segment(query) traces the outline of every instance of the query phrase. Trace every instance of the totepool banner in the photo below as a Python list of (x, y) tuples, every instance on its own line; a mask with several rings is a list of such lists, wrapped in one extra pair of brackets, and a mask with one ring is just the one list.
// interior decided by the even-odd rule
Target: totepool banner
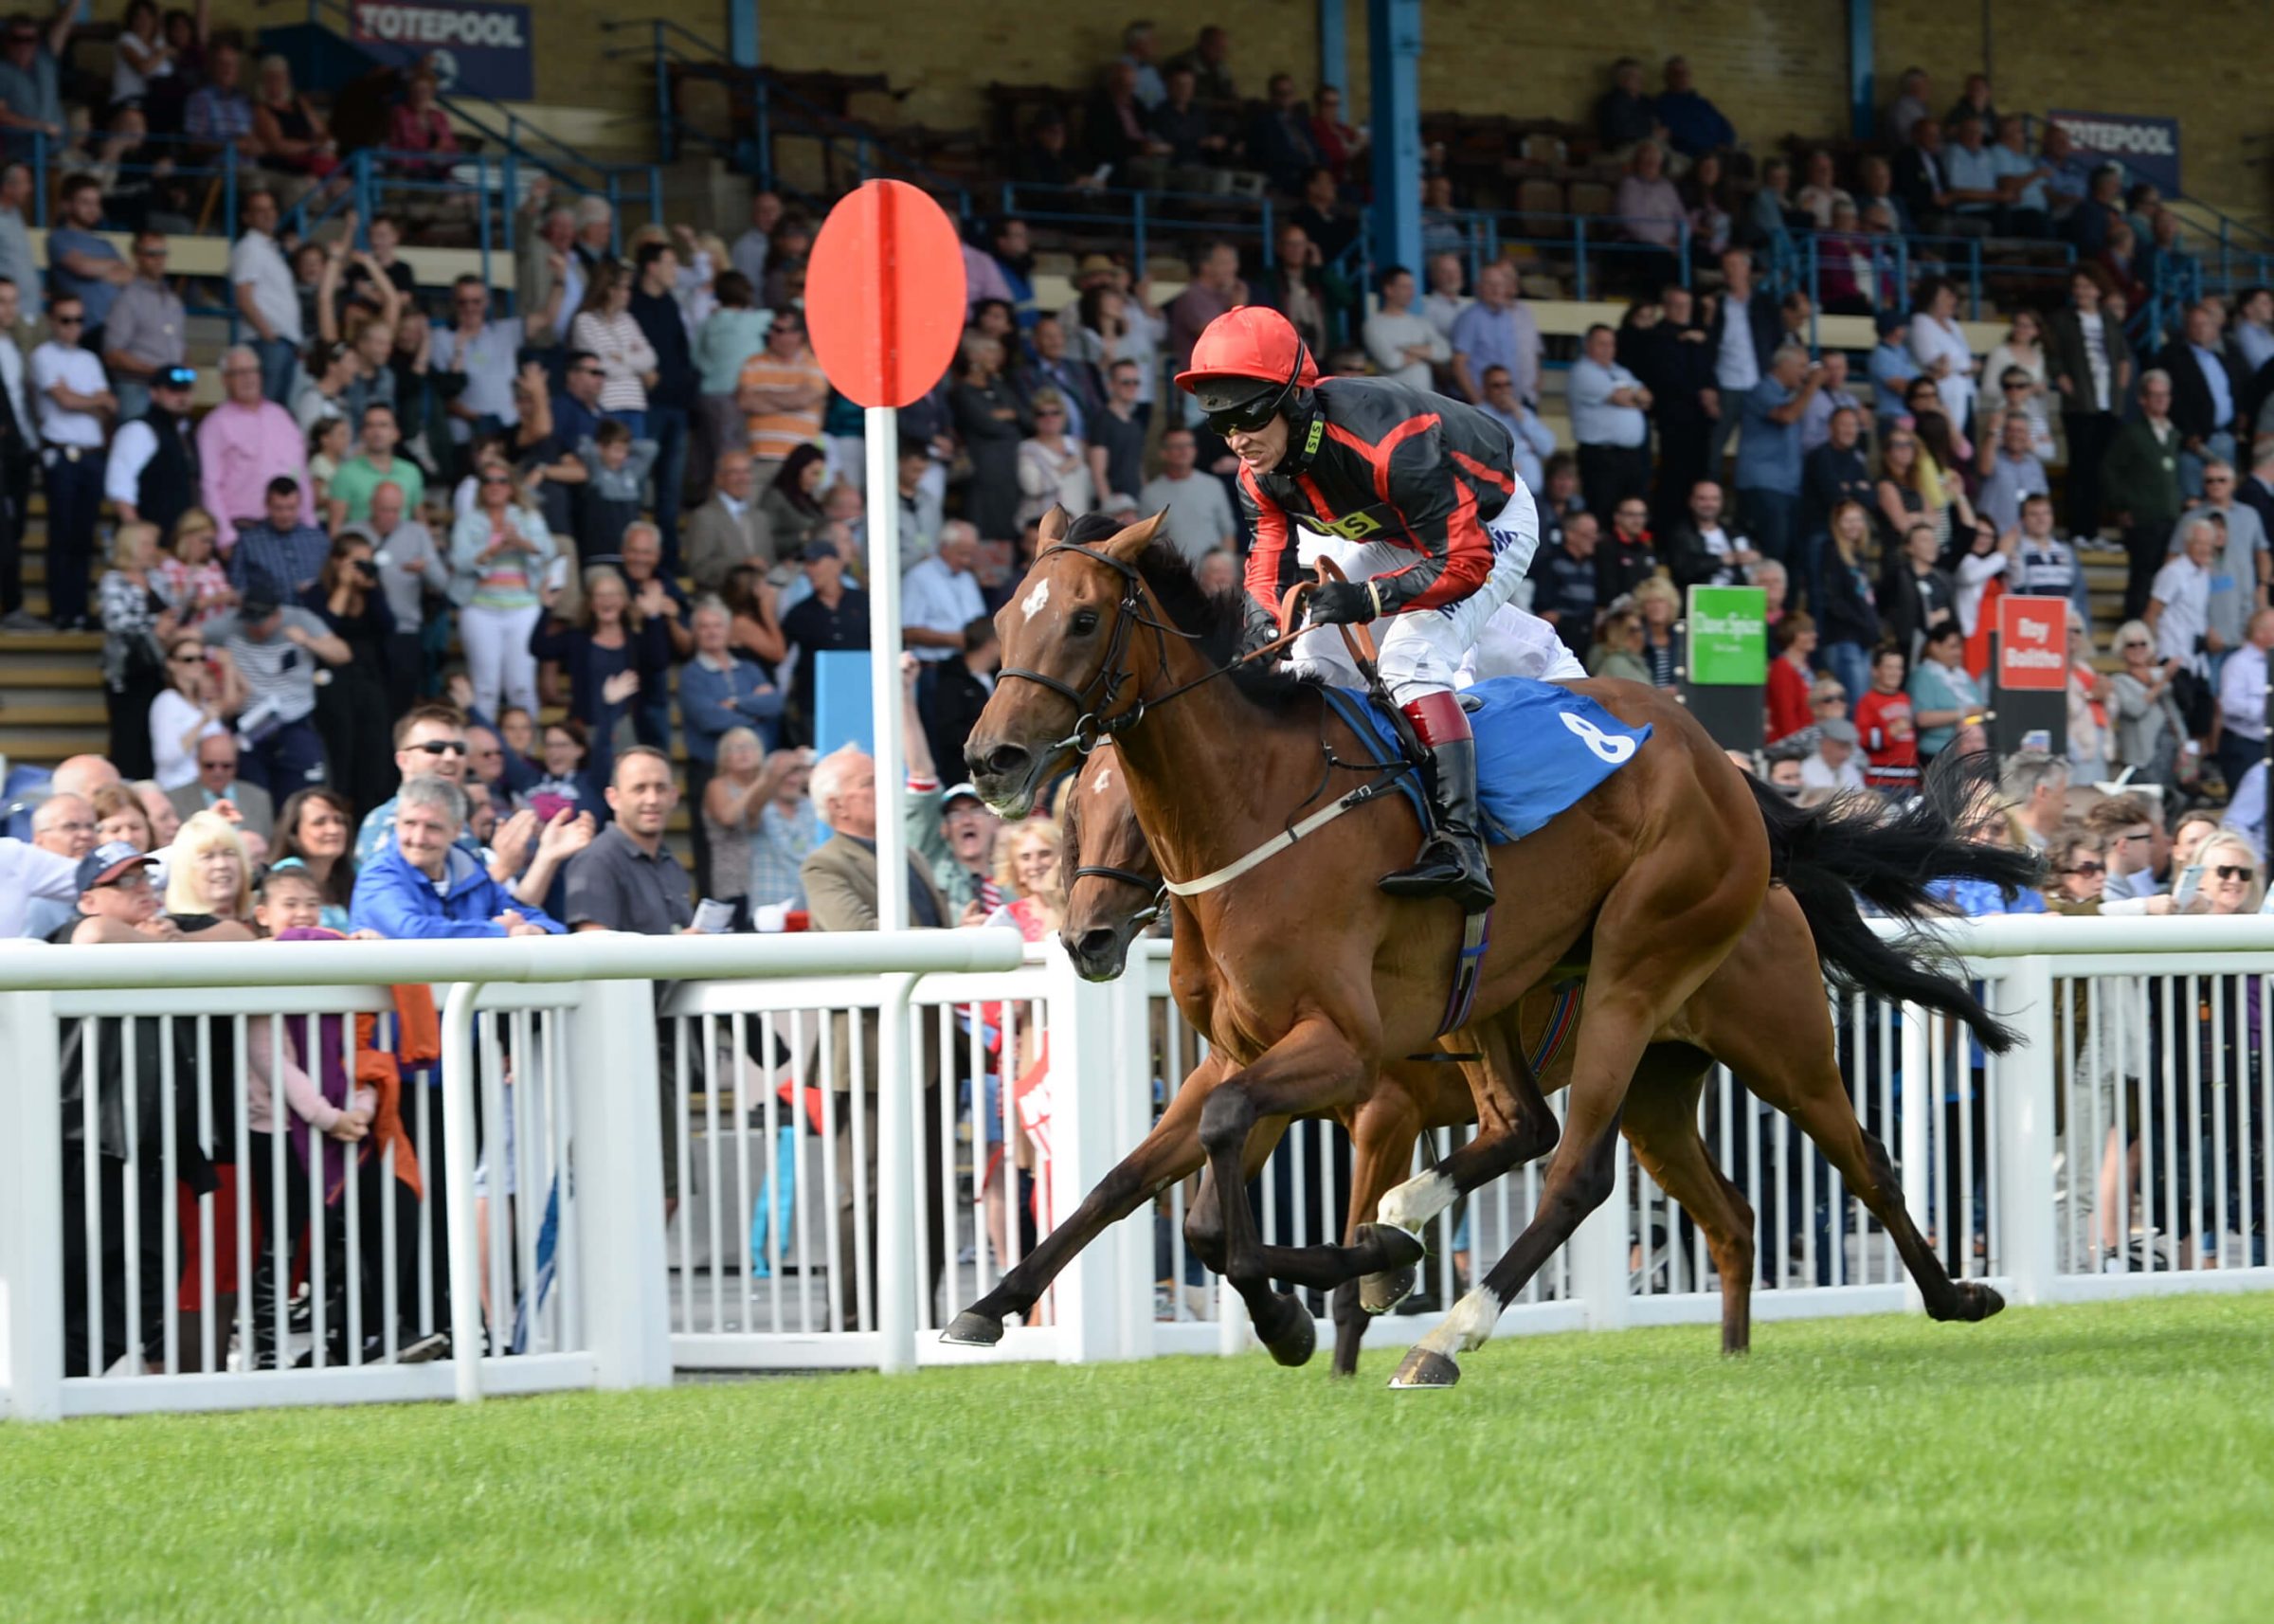
[(2079, 152), (2118, 160), (2139, 178), (2154, 183), (2167, 196), (2180, 191), (2180, 126), (2178, 118), (2093, 112), (2054, 110), (2046, 117), (2063, 127)]
[(533, 39), (530, 6), (462, 2), (459, 0), (352, 0), (350, 38), (378, 61), (404, 64), (424, 57), (431, 60), (444, 91), (461, 90), (506, 101), (526, 101), (533, 98)]
[(1700, 586), (1689, 588), (1687, 615), (1688, 641), (1688, 681), (1695, 686), (1760, 686), (1765, 683), (1768, 661), (1765, 592), (1758, 587)]

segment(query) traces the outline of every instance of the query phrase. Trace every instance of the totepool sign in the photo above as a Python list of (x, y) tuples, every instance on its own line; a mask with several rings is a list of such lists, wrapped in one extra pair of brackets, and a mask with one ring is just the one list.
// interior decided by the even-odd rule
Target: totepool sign
[(2115, 159), (2168, 195), (2180, 191), (2180, 127), (2177, 118), (2090, 112), (2053, 110), (2047, 117), (2066, 131), (2080, 153)]
[(1688, 681), (1695, 686), (1762, 686), (1767, 677), (1766, 593), (1759, 587), (1692, 586), (1688, 596)]
[(463, 90), (503, 100), (530, 100), (533, 95), (533, 59), (531, 8), (525, 5), (459, 3), (455, 0), (354, 0), (351, 9), (350, 38), (378, 61), (404, 65), (422, 58), (431, 59), (444, 91)]

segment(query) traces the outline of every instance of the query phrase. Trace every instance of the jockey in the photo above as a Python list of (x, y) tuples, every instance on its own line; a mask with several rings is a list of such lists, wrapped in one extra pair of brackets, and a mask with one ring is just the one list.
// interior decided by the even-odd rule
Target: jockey
[(1245, 305), (1212, 321), (1195, 344), (1190, 367), (1176, 377), (1241, 462), (1240, 488), (1254, 534), (1245, 580), (1251, 598), (1269, 612), (1275, 607), (1281, 564), (1291, 539), (1291, 521), (1356, 545), (1342, 556), (1348, 582), (1321, 585), (1308, 598), (1310, 626), (1390, 620), (1378, 643), (1381, 677), (1434, 760), (1438, 822), (1413, 865), (1383, 877), (1381, 888), (1395, 895), (1454, 897), (1470, 912), (1490, 907), (1493, 893), (1478, 811), (1474, 739), (1454, 691), (1460, 669), (1489, 623), (1522, 583), (1539, 541), (1538, 516), (1528, 490), (1514, 472), (1511, 443), (1504, 427), (1469, 406), (1381, 378), (1320, 378), (1312, 358), (1287, 318), (1267, 308)]

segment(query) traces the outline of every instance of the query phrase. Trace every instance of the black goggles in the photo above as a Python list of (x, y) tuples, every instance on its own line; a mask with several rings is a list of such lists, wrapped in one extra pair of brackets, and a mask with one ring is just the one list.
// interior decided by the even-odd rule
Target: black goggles
[(1256, 433), (1265, 427), (1282, 411), (1295, 388), (1295, 373), (1282, 383), (1272, 384), (1247, 378), (1228, 377), (1200, 380), (1194, 388), (1194, 397), (1209, 430), (1220, 438), (1235, 433)]

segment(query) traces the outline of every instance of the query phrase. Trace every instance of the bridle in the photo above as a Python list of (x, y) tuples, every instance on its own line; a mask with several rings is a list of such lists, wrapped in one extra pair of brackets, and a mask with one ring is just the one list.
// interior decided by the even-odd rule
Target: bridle
[(1100, 865), (1081, 865), (1074, 868), (1073, 878), (1076, 882), (1085, 877), (1097, 877), (1121, 883), (1153, 893), (1153, 899), (1148, 906), (1128, 917), (1128, 924), (1131, 930), (1142, 929), (1159, 917), (1168, 902), (1169, 890), (1165, 880), (1121, 868)]
[[(1074, 552), (1121, 575), (1125, 588), (1116, 605), (1116, 623), (1098, 669), (1081, 688), (1030, 668), (1003, 666), (997, 678), (1018, 677), (1034, 682), (1064, 697), (1076, 709), (1074, 731), (1046, 748), (1052, 752), (1070, 747), (1085, 758), (1104, 742), (1140, 723), (1148, 712), (1246, 665), (1274, 656), (1302, 634), (1296, 623), (1301, 600), (1317, 582), (1300, 582), (1289, 588), (1280, 607), (1281, 635), (1158, 695), (1138, 695), (1120, 713), (1107, 715), (1130, 676), (1124, 663), (1132, 626), (1142, 625), (1154, 633), (1161, 666), (1166, 667), (1169, 636), (1198, 644), (1202, 636), (1170, 624), (1146, 609), (1143, 578), (1138, 567), (1084, 544), (1061, 541), (1040, 550), (1037, 564), (1057, 552)], [(1346, 626), (1340, 628), (1354, 656), (1372, 659), (1372, 643)], [(1319, 581), (1344, 579), (1330, 560), (1320, 560)], [(1101, 690), (1093, 706), (1088, 695), (1092, 689)]]
[[(1047, 748), (1053, 753), (1069, 747), (1086, 758), (1099, 744), (1141, 723), (1146, 712), (1226, 673), (1241, 661), (1219, 667), (1156, 698), (1138, 694), (1124, 711), (1109, 714), (1130, 677), (1126, 661), (1132, 627), (1143, 625), (1154, 633), (1161, 662), (1165, 667), (1170, 635), (1197, 643), (1200, 635), (1174, 626), (1146, 609), (1142, 575), (1135, 566), (1084, 544), (1061, 541), (1044, 548), (1037, 556), (1038, 564), (1056, 553), (1072, 552), (1107, 568), (1121, 576), (1125, 587), (1117, 604), (1115, 623), (1097, 670), (1081, 688), (1030, 668), (1003, 666), (997, 679), (1016, 677), (1034, 682), (1067, 699), (1076, 710), (1074, 731)], [(1092, 690), (1098, 691), (1094, 704), (1090, 696)], [(1114, 877), (1132, 877), (1116, 871)]]

